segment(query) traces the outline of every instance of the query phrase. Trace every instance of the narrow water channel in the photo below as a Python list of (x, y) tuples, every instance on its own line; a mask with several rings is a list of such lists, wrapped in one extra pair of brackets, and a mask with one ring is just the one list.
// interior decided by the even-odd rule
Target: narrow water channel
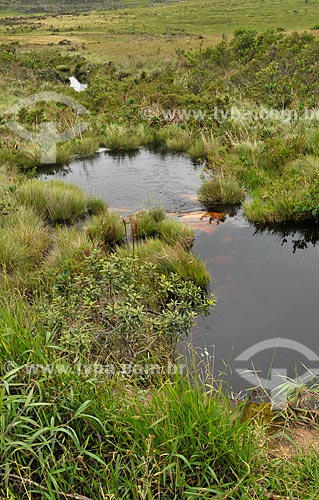
[[(299, 374), (305, 372), (304, 365), (315, 370), (319, 368), (319, 303), (318, 299), (319, 277), (319, 226), (289, 227), (263, 231), (248, 223), (241, 211), (232, 217), (228, 216), (223, 223), (204, 216), (203, 210), (196, 198), (196, 193), (201, 181), (201, 168), (195, 166), (186, 156), (162, 155), (143, 149), (133, 155), (115, 156), (105, 152), (97, 154), (93, 157), (74, 161), (65, 169), (48, 171), (40, 176), (44, 179), (58, 178), (78, 185), (88, 192), (106, 200), (111, 208), (124, 214), (159, 205), (170, 213), (179, 213), (181, 221), (192, 225), (196, 231), (195, 253), (205, 260), (211, 276), (211, 288), (219, 300), (210, 315), (198, 321), (193, 331), (191, 341), (194, 346), (207, 349), (214, 363), (215, 374), (225, 373), (235, 391), (239, 391), (253, 384), (237, 374), (236, 369), (257, 371), (260, 377), (273, 378), (278, 373), (294, 378), (296, 369)], [(240, 360), (235, 359), (247, 349), (252, 349)], [(284, 348), (280, 346), (279, 338), (288, 340)], [(254, 345), (264, 341), (269, 341), (254, 349)], [(308, 349), (312, 350), (316, 355), (310, 357)], [(296, 342), (302, 343), (301, 349)]]
[(72, 76), (69, 78), (70, 86), (70, 87), (74, 89), (77, 92), (81, 92), (85, 90), (88, 86), (86, 83), (81, 83), (76, 77)]

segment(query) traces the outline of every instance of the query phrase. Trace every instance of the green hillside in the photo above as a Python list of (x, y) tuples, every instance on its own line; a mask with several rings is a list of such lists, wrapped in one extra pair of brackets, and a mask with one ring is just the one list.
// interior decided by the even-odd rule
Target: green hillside
[[(39, 0), (30, 1), (18, 0), (14, 2), (11, 0), (1, 0), (0, 10), (6, 11), (15, 10), (19, 12), (31, 13), (50, 12), (48, 13), (57, 12), (61, 13), (72, 12), (87, 11), (105, 9), (115, 9), (129, 7), (141, 3), (139, 0), (97, 0), (93, 1), (89, 0), (46, 0), (43, 2)], [(153, 1), (148, 3), (154, 3)]]

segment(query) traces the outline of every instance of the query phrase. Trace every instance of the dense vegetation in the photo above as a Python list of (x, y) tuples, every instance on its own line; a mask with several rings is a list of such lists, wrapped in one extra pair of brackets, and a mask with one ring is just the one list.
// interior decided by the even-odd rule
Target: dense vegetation
[[(114, 63), (91, 65), (80, 56), (67, 53), (61, 57), (55, 50), (34, 55), (14, 46), (3, 47), (0, 55), (6, 66), (2, 69), (5, 85), (10, 65), (18, 79), (21, 73), (29, 77), (20, 90), (17, 84), (16, 94), (23, 95), (27, 86), (28, 94), (45, 87), (48, 80), (55, 90), (72, 92), (61, 87), (71, 73), (89, 82), (89, 88), (77, 98), (90, 110), (91, 132), (81, 140), (62, 145), (59, 150), (58, 161), (64, 163), (77, 152), (83, 154), (93, 152), (100, 145), (115, 151), (135, 149), (142, 146), (187, 153), (196, 161), (205, 161), (217, 184), (224, 194), (213, 192), (209, 200), (208, 191), (200, 197), (210, 209), (218, 202), (237, 203), (243, 200), (243, 190), (251, 199), (243, 205), (248, 219), (259, 223), (312, 220), (318, 217), (318, 150), (317, 114), (319, 41), (309, 33), (287, 35), (279, 31), (255, 32), (242, 30), (237, 32), (231, 41), (223, 40), (214, 47), (191, 52), (179, 51), (176, 63), (167, 65), (160, 70), (123, 71), (117, 69)], [(7, 129), (3, 128), (3, 147), (0, 154), (3, 161), (26, 168), (39, 164), (39, 154), (29, 145), (16, 147), (19, 140), (8, 136)], [(75, 121), (69, 110), (38, 105), (38, 109), (21, 112), (18, 119), (31, 128), (53, 114), (59, 122), (61, 130), (68, 123)]]
[[(89, 129), (81, 138), (59, 145), (57, 162), (64, 166), (75, 154), (92, 154), (100, 145), (115, 151), (132, 151), (141, 146), (187, 154), (203, 167), (206, 178), (198, 197), (209, 208), (242, 203), (248, 219), (264, 225), (290, 221), (319, 221), (318, 124), (305, 113), (318, 107), (319, 41), (310, 33), (286, 33), (278, 29), (261, 32), (237, 30), (232, 38), (198, 50), (177, 50), (174, 58), (158, 66), (130, 63), (117, 65), (113, 60), (98, 62), (86, 58), (71, 41), (63, 39), (57, 50), (55, 45), (31, 48), (9, 40), (0, 49), (1, 124), (0, 129), (0, 369), (0, 496), (12, 500), (28, 498), (121, 499), (237, 499), (318, 498), (319, 486), (317, 448), (295, 441), (297, 419), (290, 409), (275, 420), (267, 405), (238, 404), (234, 409), (224, 391), (208, 374), (201, 375), (183, 368), (175, 347), (179, 339), (189, 332), (197, 315), (207, 313), (216, 300), (208, 292), (209, 277), (203, 263), (192, 255), (193, 231), (166, 217), (160, 209), (142, 212), (125, 219), (109, 211), (105, 203), (61, 182), (45, 182), (35, 179), (40, 162), (39, 147), (16, 136), (6, 125), (5, 110), (17, 100), (41, 91), (55, 91), (74, 98), (88, 108)], [(79, 117), (62, 103), (42, 102), (10, 115), (31, 131), (38, 131), (40, 122), (56, 120), (59, 132), (78, 123)], [(309, 412), (298, 408), (298, 419), (313, 432), (313, 446), (317, 445), (315, 420), (309, 421)], [(73, 74), (90, 85), (79, 95), (68, 87), (68, 77)]]

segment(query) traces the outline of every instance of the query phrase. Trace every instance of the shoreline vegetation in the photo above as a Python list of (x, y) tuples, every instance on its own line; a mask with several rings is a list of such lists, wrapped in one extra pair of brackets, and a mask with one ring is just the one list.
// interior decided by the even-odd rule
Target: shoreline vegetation
[[(66, 165), (75, 155), (91, 155), (102, 146), (116, 153), (133, 152), (141, 147), (186, 154), (202, 167), (205, 178), (198, 197), (207, 208), (242, 205), (247, 218), (261, 226), (265, 224), (319, 222), (319, 135), (316, 121), (303, 118), (289, 120), (288, 109), (298, 115), (318, 107), (319, 40), (313, 33), (286, 33), (280, 28), (257, 32), (238, 28), (231, 38), (221, 37), (216, 45), (177, 49), (173, 58), (156, 66), (100, 61), (81, 54), (70, 36), (61, 44), (25, 46), (9, 37), (44, 29), (48, 18), (42, 19), (30, 17), (0, 24), (6, 31), (6, 42), (0, 45), (0, 334), (0, 497), (10, 500), (34, 499), (121, 500), (260, 499), (313, 499), (319, 497), (317, 389), (295, 388), (285, 409), (275, 414), (268, 402), (232, 399), (223, 384), (215, 380), (207, 365), (201, 366), (194, 352), (189, 367), (177, 353), (178, 341), (190, 332), (197, 315), (212, 313), (217, 300), (209, 290), (210, 278), (203, 262), (192, 254), (193, 230), (171, 219), (160, 208), (141, 212), (124, 219), (108, 210), (107, 204), (84, 193), (80, 188), (57, 181), (44, 182), (35, 178), (40, 164), (40, 147), (18, 137), (5, 125), (9, 117), (36, 134), (44, 121), (55, 121), (59, 132), (77, 125), (80, 117), (63, 104), (43, 101), (8, 117), (4, 111), (25, 96), (51, 90), (72, 97), (88, 109), (89, 130), (81, 137), (58, 145), (57, 165)], [(74, 75), (89, 86), (79, 94), (70, 88), (68, 78)], [(68, 23), (67, 16), (55, 21)]]
[[(83, 136), (58, 146), (57, 163), (65, 166), (75, 155), (91, 155), (101, 147), (116, 153), (133, 152), (143, 147), (189, 155), (193, 161), (203, 165), (207, 178), (200, 191), (200, 197), (206, 208), (211, 209), (216, 205), (243, 203), (244, 213), (250, 221), (262, 224), (308, 221), (318, 221), (318, 136), (317, 125), (319, 117), (316, 98), (318, 87), (317, 73), (319, 40), (310, 33), (295, 33), (287, 35), (281, 31), (272, 30), (262, 33), (238, 29), (231, 40), (224, 39), (213, 47), (196, 51), (177, 50), (175, 63), (164, 64), (160, 70), (121, 71), (117, 69), (115, 63), (93, 64), (78, 55), (66, 52), (61, 54), (54, 49), (27, 52), (17, 44), (2, 45), (0, 56), (5, 66), (3, 87), (14, 76), (19, 82), (23, 73), (25, 82), (23, 90), (16, 87), (15, 98), (49, 89), (71, 96), (88, 108), (90, 128)], [(39, 147), (18, 137), (2, 124), (0, 161), (29, 174), (40, 164)], [(30, 130), (37, 132), (41, 120), (56, 119), (59, 131), (76, 126), (78, 118), (73, 111), (56, 103), (40, 103), (30, 109), (8, 116)], [(89, 84), (85, 92), (77, 93), (65, 86), (71, 73)]]

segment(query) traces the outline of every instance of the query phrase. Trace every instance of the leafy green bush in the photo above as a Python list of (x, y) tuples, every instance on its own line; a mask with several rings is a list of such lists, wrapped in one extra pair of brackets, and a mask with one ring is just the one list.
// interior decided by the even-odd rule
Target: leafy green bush
[[(139, 252), (134, 257), (129, 249), (118, 247), (115, 253), (108, 256), (98, 250), (91, 250), (82, 253), (81, 258), (65, 263), (65, 272), (61, 269), (57, 277), (55, 285), (42, 306), (43, 323), (48, 330), (56, 332), (56, 340), (68, 355), (77, 357), (78, 352), (97, 359), (111, 357), (118, 360), (147, 359), (167, 360), (170, 355), (168, 345), (177, 340), (181, 334), (187, 334), (192, 325), (195, 312), (207, 312), (211, 301), (206, 299), (200, 286), (208, 283), (208, 276), (203, 266), (184, 250), (173, 250), (160, 241), (160, 246), (148, 247), (149, 257), (146, 250)], [(170, 252), (169, 256), (164, 256), (164, 252)], [(167, 258), (167, 263), (162, 261)]]

